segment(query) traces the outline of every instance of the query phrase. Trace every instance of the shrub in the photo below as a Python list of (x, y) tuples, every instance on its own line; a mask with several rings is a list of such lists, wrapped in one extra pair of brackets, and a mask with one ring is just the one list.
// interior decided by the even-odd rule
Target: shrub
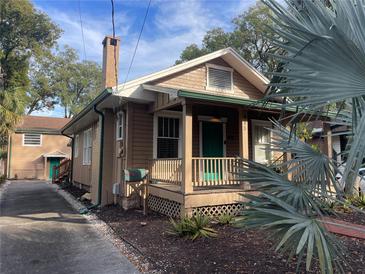
[(202, 215), (198, 215), (190, 218), (188, 217), (183, 218), (177, 221), (173, 219), (170, 220), (171, 226), (172, 226), (168, 233), (182, 237), (187, 237), (193, 240), (202, 237), (215, 237), (217, 234), (214, 229), (210, 227), (210, 218)]
[(231, 224), (233, 223), (235, 219), (234, 216), (233, 216), (229, 214), (224, 214), (220, 215), (217, 219), (218, 223), (221, 225), (226, 225)]
[(0, 175), (0, 184), (4, 183), (6, 179), (6, 176), (4, 175)]

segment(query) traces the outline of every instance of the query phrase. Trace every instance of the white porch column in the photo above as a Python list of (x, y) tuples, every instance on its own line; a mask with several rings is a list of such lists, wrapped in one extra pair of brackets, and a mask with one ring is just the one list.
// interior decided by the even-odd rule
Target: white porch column
[(248, 122), (247, 111), (241, 108), (238, 109), (239, 115), (239, 156), (245, 159), (249, 159), (249, 139), (248, 126)]
[(183, 115), (182, 119), (183, 123), (182, 145), (182, 168), (183, 172), (182, 177), (182, 192), (185, 194), (193, 192), (192, 181), (192, 106), (185, 102), (182, 104), (183, 108)]

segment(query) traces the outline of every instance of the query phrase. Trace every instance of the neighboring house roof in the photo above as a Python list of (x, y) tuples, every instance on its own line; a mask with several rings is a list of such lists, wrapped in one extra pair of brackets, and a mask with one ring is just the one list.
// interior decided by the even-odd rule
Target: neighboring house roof
[(15, 128), (15, 132), (32, 132), (43, 133), (56, 134), (60, 134), (60, 130), (71, 120), (68, 118), (44, 117), (38, 116), (23, 116), (20, 121), (16, 126)]

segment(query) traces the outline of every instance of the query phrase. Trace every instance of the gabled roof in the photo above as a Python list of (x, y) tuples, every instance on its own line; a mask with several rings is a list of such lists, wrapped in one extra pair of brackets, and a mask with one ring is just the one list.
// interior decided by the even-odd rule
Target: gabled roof
[(20, 122), (16, 125), (15, 130), (15, 132), (26, 132), (49, 133), (59, 133), (62, 127), (63, 127), (71, 120), (68, 118), (44, 117), (38, 116), (32, 116), (26, 115), (21, 118)]
[(269, 80), (249, 63), (244, 59), (232, 48), (228, 47), (205, 55), (186, 62), (181, 64), (170, 67), (157, 72), (140, 77), (134, 80), (129, 81), (124, 84), (120, 84), (114, 91), (113, 93), (117, 95), (125, 90), (148, 82), (157, 80), (164, 77), (180, 72), (209, 61), (217, 58), (221, 58), (229, 64), (233, 68), (250, 82), (259, 90), (264, 93), (269, 82)]

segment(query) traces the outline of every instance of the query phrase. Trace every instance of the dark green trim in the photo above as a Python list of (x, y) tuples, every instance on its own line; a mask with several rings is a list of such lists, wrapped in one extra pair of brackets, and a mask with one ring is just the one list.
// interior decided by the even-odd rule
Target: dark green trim
[(227, 103), (246, 106), (252, 107), (256, 107), (261, 108), (273, 110), (279, 110), (283, 109), (283, 105), (279, 103), (271, 102), (266, 102), (262, 100), (243, 99), (234, 97), (216, 95), (208, 94), (201, 93), (184, 90), (179, 90), (178, 92), (178, 96), (187, 98), (203, 100), (210, 101), (218, 102)]
[(110, 95), (112, 94), (112, 90), (111, 88), (107, 88), (102, 92), (95, 98), (83, 109), (77, 114), (73, 117), (71, 121), (66, 124), (61, 130), (62, 133), (79, 120), (91, 110), (93, 109), (95, 105), (99, 104), (101, 102)]
[(103, 162), (104, 142), (104, 126), (105, 118), (104, 113), (103, 113), (97, 109), (97, 104), (95, 104), (94, 107), (94, 111), (99, 114), (100, 128), (100, 143), (99, 162), (99, 167), (98, 186), (98, 191), (97, 206), (100, 205), (101, 205), (102, 193), (102, 188), (103, 168)]
[[(274, 102), (270, 102), (263, 100), (244, 99), (235, 97), (224, 96), (218, 95), (208, 94), (201, 92), (197, 92), (185, 90), (178, 90), (178, 96), (181, 97), (195, 99), (204, 100), (213, 102), (217, 102), (233, 104), (245, 106), (271, 110), (281, 110), (285, 109), (287, 111), (292, 112), (297, 112), (296, 107), (285, 107), (284, 109), (284, 104)], [(335, 118), (337, 113), (333, 112), (329, 112), (326, 114), (322, 114), (321, 117), (331, 118)], [(304, 112), (307, 114), (316, 114), (312, 111), (308, 110)]]

